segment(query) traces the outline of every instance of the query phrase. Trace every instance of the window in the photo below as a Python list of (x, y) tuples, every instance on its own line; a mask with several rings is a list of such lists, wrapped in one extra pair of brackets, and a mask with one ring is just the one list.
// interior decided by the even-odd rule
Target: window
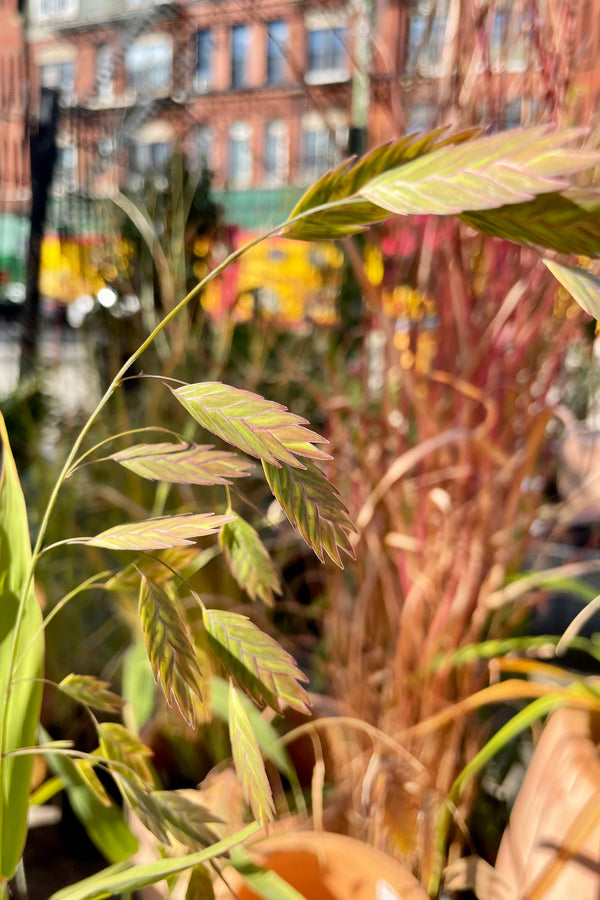
[(522, 12), (506, 7), (493, 10), (493, 18), (489, 43), (489, 51), (490, 67), (495, 71), (506, 70), (510, 72), (517, 72), (524, 71), (527, 67), (527, 53), (528, 39)]
[(288, 23), (282, 20), (275, 20), (268, 23), (267, 30), (267, 84), (272, 85), (280, 84), (285, 81), (287, 68), (287, 57), (289, 33)]
[(60, 91), (62, 100), (67, 101), (72, 99), (74, 95), (75, 85), (75, 62), (71, 60), (67, 61), (46, 63), (40, 66), (40, 86), (55, 89)]
[(246, 188), (252, 185), (252, 171), (253, 165), (251, 141), (252, 133), (250, 125), (242, 122), (237, 122), (232, 125), (229, 131), (227, 163), (227, 171), (229, 186), (235, 188)]
[(448, 22), (448, 0), (427, 0), (418, 0), (410, 20), (406, 67), (406, 74), (412, 76), (418, 73), (427, 77), (439, 76), (442, 72), (442, 60)]
[(141, 93), (161, 93), (170, 90), (172, 83), (173, 53), (172, 40), (169, 35), (162, 33), (155, 33), (145, 35), (137, 40), (126, 50), (125, 61), (128, 87), (132, 88)]
[(338, 163), (347, 149), (348, 137), (348, 126), (342, 122), (344, 117), (340, 115), (337, 122), (331, 122), (329, 126), (320, 116), (307, 116), (303, 122), (302, 137), (302, 164), (303, 174), (306, 180), (313, 180), (324, 172)]
[(113, 76), (114, 68), (113, 53), (111, 47), (107, 44), (99, 44), (97, 48), (96, 63), (96, 73), (97, 91), (98, 99), (103, 102), (108, 102), (112, 100), (113, 96)]
[(196, 34), (196, 65), (194, 83), (195, 90), (201, 94), (211, 89), (212, 82), (213, 52), (213, 37), (210, 29), (200, 29)]
[(307, 66), (306, 79), (307, 83), (312, 84), (346, 80), (349, 76), (348, 56), (346, 46), (349, 30), (345, 27), (310, 29), (307, 34)]
[(250, 31), (249, 26), (245, 25), (237, 25), (232, 27), (231, 36), (231, 84), (232, 88), (238, 88), (246, 86), (248, 82), (248, 63), (249, 53)]
[(172, 154), (172, 145), (170, 141), (160, 141), (150, 142), (136, 141), (131, 145), (130, 154), (130, 167), (131, 171), (142, 175), (150, 173), (163, 173), (167, 170)]
[(288, 129), (286, 123), (280, 120), (271, 120), (266, 123), (265, 128), (264, 159), (264, 178), (266, 183), (273, 186), (285, 184), (287, 180), (289, 167), (289, 148)]
[(195, 168), (200, 169), (211, 169), (213, 163), (214, 141), (214, 132), (211, 126), (205, 124), (201, 124), (195, 129), (194, 138), (194, 145), (192, 149), (192, 162)]
[(56, 162), (53, 175), (53, 181), (52, 190), (53, 194), (59, 196), (76, 191), (78, 187), (78, 159), (77, 146), (69, 144), (68, 145), (58, 146)]
[(78, 4), (77, 0), (33, 0), (31, 7), (32, 18), (39, 20), (48, 19), (58, 17), (64, 18), (77, 13)]

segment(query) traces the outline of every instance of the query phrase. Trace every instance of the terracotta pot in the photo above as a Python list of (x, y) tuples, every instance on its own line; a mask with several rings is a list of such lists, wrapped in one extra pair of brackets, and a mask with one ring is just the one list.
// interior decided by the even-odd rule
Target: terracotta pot
[[(255, 862), (277, 873), (308, 900), (428, 900), (426, 892), (407, 869), (392, 858), (368, 845), (346, 836), (328, 832), (292, 832), (267, 838), (251, 846), (251, 852)], [(227, 879), (240, 900), (261, 900), (236, 874), (227, 873)], [(228, 891), (218, 894), (219, 900), (229, 900), (233, 895)]]
[(507, 900), (542, 900), (596, 900), (600, 895), (600, 761), (597, 748), (599, 734), (594, 734), (594, 727), (599, 723), (583, 710), (559, 709), (549, 719), (536, 748), (514, 806), (508, 827), (502, 839), (495, 869), (505, 888), (501, 896)]

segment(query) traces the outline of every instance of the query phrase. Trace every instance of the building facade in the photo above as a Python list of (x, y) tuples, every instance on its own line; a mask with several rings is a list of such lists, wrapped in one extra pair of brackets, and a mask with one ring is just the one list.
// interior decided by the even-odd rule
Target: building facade
[(555, 0), (495, 0), (489, 3), (454, 0), (33, 0), (22, 11), (15, 0), (0, 0), (0, 15), (5, 34), (0, 55), (0, 211), (5, 217), (29, 204), (28, 154), (24, 145), (28, 103), (33, 116), (41, 84), (61, 92), (61, 123), (54, 187), (54, 228), (62, 233), (93, 234), (97, 229), (97, 200), (124, 189), (140, 190), (146, 179), (168, 180), (172, 156), (179, 153), (190, 170), (210, 169), (215, 197), (225, 207), (227, 220), (254, 229), (276, 223), (286, 215), (305, 186), (340, 159), (410, 132), (445, 124), (456, 127), (480, 124), (496, 129), (539, 121), (593, 123), (600, 84), (600, 0), (581, 0), (576, 5)]

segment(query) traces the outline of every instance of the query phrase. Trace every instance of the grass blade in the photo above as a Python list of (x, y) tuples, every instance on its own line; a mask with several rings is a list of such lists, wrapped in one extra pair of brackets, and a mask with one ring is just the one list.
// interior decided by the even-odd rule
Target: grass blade
[[(0, 413), (0, 437), (2, 453), (2, 472), (0, 478), (0, 754), (0, 877), (0, 882), (13, 876), (23, 851), (27, 830), (27, 817), (33, 756), (2, 758), (8, 752), (35, 744), (40, 712), (42, 690), (40, 680), (43, 673), (44, 646), (41, 609), (34, 594), (33, 586), (28, 586), (31, 556), (26, 507), (4, 420)], [(19, 672), (15, 672), (15, 659), (20, 659)], [(19, 632), (15, 643), (15, 630), (18, 626)]]

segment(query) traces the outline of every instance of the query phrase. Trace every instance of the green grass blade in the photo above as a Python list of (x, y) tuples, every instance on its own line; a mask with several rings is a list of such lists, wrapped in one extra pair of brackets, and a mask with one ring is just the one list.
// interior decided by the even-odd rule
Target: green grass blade
[(227, 853), (234, 847), (246, 841), (260, 830), (258, 823), (252, 823), (241, 830), (206, 849), (179, 857), (159, 860), (151, 863), (125, 868), (120, 864), (108, 868), (97, 874), (76, 883), (53, 894), (48, 900), (98, 900), (128, 891), (135, 891), (200, 864)]
[(436, 826), (436, 840), (437, 858), (428, 887), (429, 896), (437, 896), (439, 891), (445, 846), (452, 817), (452, 811), (466, 783), (471, 779), (505, 746), (533, 723), (541, 719), (558, 706), (565, 703), (564, 694), (552, 694), (552, 693), (533, 701), (511, 718), (509, 722), (499, 729), (485, 745), (469, 762), (454, 781)]
[[(2, 473), (0, 481), (0, 750), (3, 754), (35, 743), (40, 711), (42, 687), (39, 680), (43, 673), (44, 644), (41, 611), (31, 584), (28, 588), (31, 556), (26, 507), (4, 420), (0, 413), (0, 437), (2, 444)], [(13, 876), (22, 854), (27, 832), (27, 817), (33, 756), (0, 759), (0, 882)], [(15, 662), (18, 658), (21, 664), (15, 673)], [(19, 628), (18, 639), (15, 643), (15, 628)]]

